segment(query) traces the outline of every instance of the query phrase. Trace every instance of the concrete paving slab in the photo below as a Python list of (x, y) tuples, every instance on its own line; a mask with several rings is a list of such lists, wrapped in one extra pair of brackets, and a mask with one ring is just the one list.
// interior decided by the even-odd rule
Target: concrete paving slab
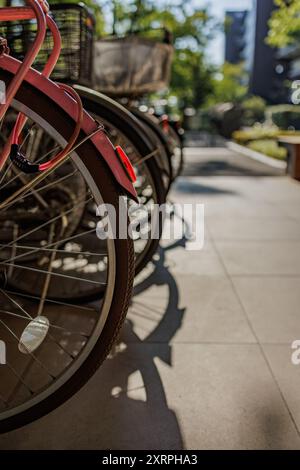
[[(271, 178), (257, 179), (256, 183), (253, 187), (254, 192), (253, 193), (253, 198), (260, 199), (274, 203), (281, 202), (289, 203), (289, 201), (293, 201), (298, 200), (300, 203), (300, 187), (299, 182), (287, 176), (279, 178)], [(248, 190), (250, 189), (248, 186)]]
[(274, 168), (245, 156), (222, 147), (205, 147), (197, 149), (191, 148), (185, 150), (186, 165), (182, 174), (192, 176), (197, 174), (210, 175), (216, 175), (229, 176), (234, 175), (241, 176), (250, 175), (258, 177), (271, 175), (280, 175), (285, 174), (283, 170)]
[(216, 241), (216, 245), (226, 267), (230, 275), (236, 276), (237, 275), (285, 275), (296, 276), (300, 275), (300, 242), (293, 241), (291, 242), (280, 242), (274, 241), (270, 242), (250, 241), (241, 242), (221, 241)]
[[(262, 346), (270, 366), (282, 393), (284, 399), (297, 426), (299, 433), (300, 431), (300, 396), (299, 392), (300, 388), (300, 364), (296, 365), (292, 363), (291, 356), (295, 350), (291, 349), (291, 345), (270, 345), (263, 344)], [(298, 338), (300, 341), (300, 337), (298, 334)], [(300, 356), (297, 352), (297, 357)]]
[(279, 210), (283, 210), (285, 214), (289, 216), (292, 220), (300, 220), (300, 199), (295, 199), (297, 200), (290, 200), (287, 202), (279, 202), (276, 204), (279, 209)]
[[(171, 272), (166, 269), (165, 282), (155, 284), (145, 291), (134, 297), (127, 319), (132, 323), (132, 327), (135, 333), (141, 340), (149, 342), (194, 343), (202, 342), (207, 343), (215, 342), (224, 343), (252, 343), (256, 341), (243, 310), (229, 280), (225, 277), (181, 275), (173, 276)], [(136, 340), (126, 334), (127, 330), (125, 327), (125, 341), (130, 342)]]
[(174, 201), (205, 203), (207, 227), (203, 251), (187, 251), (184, 240), (163, 243), (164, 247), (136, 281), (135, 294), (120, 341), (104, 365), (78, 394), (51, 414), (19, 430), (0, 436), (0, 449), (184, 449), (300, 449), (299, 367), (291, 364), (291, 341), (299, 337), (300, 247), (299, 226), (300, 184), (285, 176), (277, 176), (268, 168), (226, 150), (201, 148), (187, 152), (186, 175), (178, 180), (171, 195)]
[(170, 362), (166, 361), (165, 344), (133, 344), (117, 352), (94, 377), (86, 387), (66, 404), (47, 417), (23, 429), (0, 438), (1, 448), (38, 449), (166, 449), (300, 449), (300, 438), (284, 402), (258, 346), (254, 345), (171, 345)]
[[(290, 213), (287, 213), (287, 203), (282, 207), (275, 203), (262, 201), (258, 204), (254, 201), (246, 196), (226, 195), (218, 195), (212, 196), (183, 193), (179, 191), (172, 191), (172, 201), (179, 204), (188, 203), (200, 203), (204, 204), (206, 217), (211, 217), (213, 218), (226, 215), (230, 217), (264, 217), (279, 218), (285, 216), (290, 216)], [(206, 181), (206, 186), (211, 188), (214, 186), (209, 184), (209, 177)], [(185, 182), (188, 186), (188, 181)]]
[(267, 217), (262, 222), (261, 218), (251, 217), (227, 217), (226, 212), (220, 217), (206, 218), (206, 223), (208, 226), (210, 233), (215, 240), (253, 240), (266, 241), (281, 240), (285, 241), (290, 240), (300, 240), (300, 220), (293, 220), (286, 216), (276, 217)]
[(260, 342), (265, 343), (284, 343), (291, 344), (295, 339), (300, 338), (300, 325), (299, 316), (300, 294), (300, 278), (291, 278), (277, 277), (273, 278), (263, 277), (238, 277), (233, 279), (234, 284), (254, 330)]
[(287, 203), (290, 201), (300, 201), (300, 186), (298, 182), (286, 176), (280, 177), (275, 177), (269, 176), (256, 178), (249, 176), (240, 177), (236, 176), (229, 176), (225, 177), (219, 176), (213, 176), (205, 177), (196, 175), (188, 177), (182, 177), (174, 184), (174, 191), (183, 193), (213, 197), (219, 195), (223, 197), (228, 196), (235, 196), (253, 201), (258, 204), (262, 202), (277, 203)]
[(225, 271), (213, 246), (208, 240), (206, 240), (202, 249), (200, 250), (190, 251), (183, 249), (179, 246), (165, 253), (166, 264), (174, 275), (179, 275), (181, 274), (186, 275), (193, 274), (197, 276), (202, 275), (220, 276), (225, 275)]

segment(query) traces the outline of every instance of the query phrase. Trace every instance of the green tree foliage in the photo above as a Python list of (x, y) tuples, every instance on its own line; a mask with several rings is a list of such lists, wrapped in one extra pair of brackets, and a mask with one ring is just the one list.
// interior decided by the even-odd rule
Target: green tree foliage
[[(199, 108), (206, 102), (207, 96), (213, 92), (214, 79), (213, 79), (214, 69), (208, 64), (205, 52), (208, 42), (213, 36), (212, 32), (218, 27), (206, 9), (192, 8), (186, 0), (137, 0), (83, 0), (87, 7), (92, 10), (96, 18), (96, 32), (98, 37), (112, 33), (123, 35), (140, 31), (145, 35), (161, 40), (163, 36), (159, 28), (167, 28), (172, 34), (174, 46), (174, 58), (171, 83), (169, 93), (178, 97), (180, 108), (188, 106)], [(74, 3), (74, 0), (50, 0), (49, 4), (62, 3)], [(105, 24), (104, 13), (108, 13), (110, 24)]]
[(300, 42), (300, 0), (273, 0), (278, 8), (274, 11), (269, 21), (269, 25), (270, 27), (267, 39), (268, 44), (275, 47), (283, 47), (296, 42)]
[(205, 103), (209, 95), (213, 93), (213, 69), (207, 65), (202, 52), (191, 51), (189, 48), (181, 48), (183, 49), (176, 50), (173, 63), (171, 85), (171, 93), (175, 94), (179, 99), (183, 107), (192, 106), (197, 109)]
[(225, 63), (221, 68), (220, 72), (216, 76), (213, 81), (213, 95), (208, 97), (208, 104), (211, 105), (219, 103), (226, 102), (238, 103), (244, 100), (247, 94), (247, 86), (243, 84), (246, 80), (246, 74), (242, 64), (235, 64)]
[(259, 96), (250, 96), (243, 101), (242, 105), (244, 112), (244, 118), (243, 120), (245, 125), (250, 126), (254, 125), (257, 122), (263, 122), (265, 118), (266, 104), (265, 100)]
[(188, 7), (188, 2), (181, 0), (167, 2), (162, 6), (155, 0), (131, 0), (126, 3), (117, 0), (112, 3), (113, 13), (113, 30), (119, 34), (126, 34), (141, 31), (146, 35), (153, 38), (162, 39), (160, 28), (166, 28), (171, 32), (175, 49), (170, 92), (178, 97), (181, 107), (189, 106), (200, 107), (206, 100), (208, 94), (212, 92), (212, 79), (213, 69), (207, 63), (205, 55), (205, 48), (212, 35), (212, 31), (216, 25), (206, 9), (195, 9), (191, 11)]

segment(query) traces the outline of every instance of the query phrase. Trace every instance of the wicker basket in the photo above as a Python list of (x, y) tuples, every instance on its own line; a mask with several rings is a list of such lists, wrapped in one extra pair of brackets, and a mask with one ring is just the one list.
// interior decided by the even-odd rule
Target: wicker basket
[[(51, 13), (59, 28), (62, 40), (62, 48), (60, 57), (54, 70), (51, 75), (52, 79), (59, 81), (71, 83), (80, 83), (86, 85), (92, 85), (93, 44), (94, 28), (94, 18), (83, 4), (55, 4), (51, 6)], [(20, 60), (23, 60), (36, 35), (36, 21), (27, 20), (29, 21), (0, 23), (0, 35), (7, 39), (10, 50), (10, 55)], [(41, 71), (49, 56), (53, 47), (53, 42), (51, 34), (48, 30), (47, 32), (44, 44), (33, 65), (34, 68)]]
[(158, 42), (135, 35), (122, 38), (115, 37), (102, 39), (95, 42), (94, 51), (94, 86), (96, 89), (112, 96), (135, 96), (160, 90), (167, 87), (169, 83), (173, 49), (171, 45)]

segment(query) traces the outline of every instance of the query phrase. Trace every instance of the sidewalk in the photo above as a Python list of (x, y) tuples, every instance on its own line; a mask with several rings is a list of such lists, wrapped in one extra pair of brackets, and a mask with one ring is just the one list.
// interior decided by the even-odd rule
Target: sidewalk
[(184, 175), (177, 182), (171, 196), (173, 201), (205, 203), (205, 245), (202, 251), (185, 251), (184, 242), (160, 250), (154, 263), (137, 281), (136, 292), (120, 342), (111, 356), (84, 389), (63, 406), (48, 416), (20, 430), (0, 437), (0, 449), (181, 449), (300, 449), (300, 367), (291, 363), (292, 342), (300, 337), (300, 184), (283, 175), (278, 171), (222, 148), (195, 148), (187, 150), (187, 163)]

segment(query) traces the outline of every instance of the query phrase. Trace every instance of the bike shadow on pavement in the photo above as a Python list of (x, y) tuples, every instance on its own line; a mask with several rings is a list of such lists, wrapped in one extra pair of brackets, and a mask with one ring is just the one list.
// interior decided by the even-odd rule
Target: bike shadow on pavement
[(183, 449), (184, 445), (179, 423), (175, 411), (169, 407), (165, 388), (158, 367), (172, 367), (172, 348), (171, 341), (183, 322), (185, 310), (179, 307), (179, 293), (177, 283), (165, 264), (165, 252), (179, 245), (184, 245), (184, 240), (179, 240), (175, 244), (164, 249), (160, 248), (158, 253), (136, 282), (135, 291), (126, 322), (120, 338), (109, 357), (86, 386), (66, 403), (45, 417), (16, 431), (0, 436), (0, 449), (147, 449), (151, 450), (172, 449)]
[(152, 266), (152, 272), (135, 285), (135, 293), (121, 337), (99, 375), (103, 378), (104, 389), (98, 390), (101, 394), (106, 422), (104, 432), (101, 440), (104, 448), (117, 449), (182, 449), (184, 445), (176, 413), (168, 405), (165, 388), (159, 372), (158, 363), (162, 363), (172, 368), (172, 346), (170, 342), (181, 326), (184, 316), (184, 309), (179, 309), (179, 294), (176, 281), (169, 271), (165, 264), (165, 251), (161, 248)]

